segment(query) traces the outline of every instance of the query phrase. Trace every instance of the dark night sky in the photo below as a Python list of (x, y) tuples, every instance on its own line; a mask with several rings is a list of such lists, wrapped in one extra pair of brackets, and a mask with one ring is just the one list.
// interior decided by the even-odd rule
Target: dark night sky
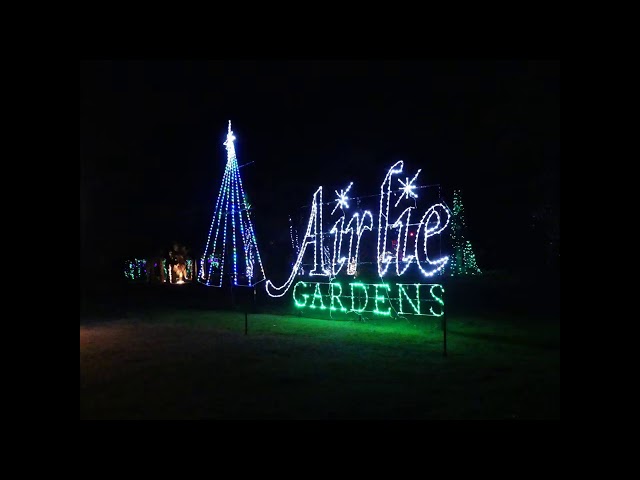
[(358, 194), (376, 194), (387, 170), (396, 160), (404, 160), (408, 173), (422, 167), (421, 184), (440, 183), (445, 191), (462, 188), (469, 233), (482, 268), (510, 267), (534, 257), (530, 225), (532, 210), (548, 204), (559, 210), (560, 118), (560, 62), (520, 61), (320, 61), (120, 62), (102, 61), (81, 63), (81, 225), (83, 262), (115, 262), (122, 258), (147, 255), (176, 239), (200, 254), (204, 244), (226, 160), (223, 143), (229, 118), (232, 122), (239, 164), (255, 162), (240, 171), (253, 208), (259, 243), (288, 238), (288, 214), (309, 203), (314, 189), (322, 184), (329, 193), (353, 181)]

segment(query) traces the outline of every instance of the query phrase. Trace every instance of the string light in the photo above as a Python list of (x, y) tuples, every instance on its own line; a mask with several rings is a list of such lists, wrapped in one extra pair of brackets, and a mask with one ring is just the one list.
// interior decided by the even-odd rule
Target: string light
[[(225, 264), (231, 262), (233, 285), (251, 286), (265, 278), (264, 270), (258, 248), (254, 228), (251, 220), (249, 203), (244, 192), (235, 150), (234, 142), (236, 138), (231, 129), (231, 122), (229, 121), (227, 137), (223, 144), (227, 151), (227, 161), (212, 220), (201, 262), (200, 273), (198, 280), (209, 286), (222, 287), (225, 269)], [(244, 275), (240, 276), (238, 267), (241, 257), (244, 259)], [(260, 268), (261, 277), (257, 279), (255, 266), (256, 260)], [(231, 249), (230, 259), (228, 253), (227, 248)], [(232, 237), (228, 240), (227, 231)]]
[[(324, 264), (330, 265), (331, 263), (331, 255), (329, 247), (325, 245), (323, 249), (323, 256)], [(326, 276), (331, 276), (331, 270), (325, 270), (326, 274)]]
[[(348, 230), (352, 221), (356, 220), (356, 235), (357, 239), (356, 243), (356, 247), (354, 255), (354, 263), (357, 265), (359, 257), (359, 250), (362, 236), (365, 231), (372, 231), (373, 223), (373, 217), (370, 211), (367, 210), (363, 212), (362, 217), (355, 213), (347, 227)], [(364, 223), (367, 219), (369, 220), (368, 224)], [(353, 273), (355, 275), (355, 268)]]
[[(290, 215), (289, 217), (289, 225), (292, 248), (294, 252), (294, 256), (298, 256), (300, 249), (298, 233), (297, 229), (294, 230), (292, 220)], [(298, 272), (298, 275), (304, 275), (304, 269), (301, 265)]]
[[(299, 246), (295, 240), (294, 242), (293, 225), (291, 217), (290, 215), (289, 218), (289, 224), (290, 236), (292, 248), (296, 255), (298, 254), (299, 250)], [(296, 239), (297, 241), (297, 236)]]
[(454, 190), (453, 199), (453, 205), (452, 226), (450, 231), (453, 254), (451, 264), (451, 275), (470, 275), (481, 274), (481, 271), (477, 265), (475, 255), (470, 241), (464, 238), (467, 228), (464, 215), (464, 206), (461, 199), (460, 190)]
[[(236, 225), (235, 221), (236, 217), (235, 212), (237, 183), (235, 178), (233, 178), (232, 186), (231, 217), (233, 230), (232, 239), (232, 249), (233, 261), (233, 279), (234, 285), (237, 285), (237, 259), (236, 236), (235, 234), (236, 230)], [(238, 168), (237, 167), (237, 163), (234, 157), (234, 167)], [(234, 144), (231, 142), (232, 146)]]
[(316, 308), (315, 303), (316, 299), (319, 299), (320, 303), (319, 309), (325, 310), (327, 307), (323, 304), (322, 299), (323, 296), (320, 289), (320, 283), (316, 283), (314, 292), (313, 296), (313, 300), (309, 307), (313, 309)]
[[(214, 242), (212, 250), (214, 253), (218, 236), (222, 211), (221, 198), (223, 205), (226, 199), (223, 195), (226, 191), (229, 179), (230, 167), (229, 163), (227, 163), (223, 176), (222, 185), (219, 191), (210, 228), (208, 235), (204, 253), (202, 258), (201, 267), (201, 278), (205, 280), (205, 273), (204, 271), (207, 265), (205, 261), (206, 253), (207, 252), (212, 235), (211, 235), (214, 225), (217, 225), (216, 230), (216, 234), (214, 237)], [(211, 265), (209, 265), (208, 275), (207, 278), (211, 275)], [(217, 223), (216, 220), (216, 212), (217, 214)]]
[(416, 300), (414, 304), (407, 292), (404, 288), (405, 284), (397, 284), (398, 288), (399, 306), (399, 312), (401, 315), (405, 313), (402, 308), (403, 304), (401, 300), (402, 295), (404, 295), (406, 300), (413, 309), (413, 314), (420, 315), (420, 301), (419, 290), (420, 284), (414, 284), (416, 288)]
[(301, 304), (296, 297), (296, 292), (298, 287), (301, 285), (306, 288), (307, 284), (307, 283), (303, 281), (298, 281), (294, 287), (293, 292), (293, 296), (294, 302), (296, 306), (301, 308), (305, 306), (308, 298), (310, 294), (302, 294), (303, 299), (304, 297), (304, 302)]
[[(221, 188), (222, 202), (218, 211), (218, 219), (216, 223), (216, 233), (214, 239), (211, 256), (214, 256), (216, 251), (216, 246), (220, 229), (223, 210), (225, 213), (225, 220), (224, 222), (225, 226), (224, 230), (226, 233), (226, 211), (228, 207), (229, 199), (228, 190), (231, 178), (230, 172), (231, 170), (231, 162), (227, 162), (225, 170), (225, 174), (223, 177), (223, 185)], [(211, 273), (214, 266), (213, 262), (209, 262), (208, 274), (206, 280), (206, 285), (209, 286), (210, 282)], [(220, 274), (220, 287), (222, 282), (222, 271)], [(219, 261), (215, 268), (219, 268), (221, 264)], [(204, 254), (206, 256), (207, 249)], [(208, 239), (210, 238), (210, 231)], [(214, 220), (215, 218), (215, 212), (214, 214)]]
[(245, 244), (246, 268), (246, 274), (248, 278), (253, 278), (253, 271), (255, 262), (255, 258), (253, 246), (253, 240), (250, 235), (251, 233), (247, 227), (244, 231)]
[(336, 201), (337, 202), (332, 213), (332, 215), (339, 206), (342, 210), (344, 208), (348, 208), (348, 203), (347, 201), (348, 199), (346, 195), (350, 189), (353, 184), (353, 182), (351, 182), (347, 188), (339, 193), (335, 190), (336, 194), (338, 197)]
[[(379, 208), (378, 227), (377, 255), (378, 271), (379, 276), (383, 277), (387, 270), (391, 260), (385, 255), (381, 256), (381, 250), (380, 241), (383, 234), (382, 249), (386, 253), (386, 246), (388, 226), (389, 222), (388, 219), (391, 190), (391, 181), (393, 174), (402, 172), (403, 165), (403, 161), (398, 161), (389, 169), (382, 183), (380, 191), (381, 191)], [(384, 215), (383, 213), (383, 205), (386, 198), (386, 207)], [(384, 269), (382, 266), (383, 262), (385, 265)], [(382, 220), (384, 216), (384, 225)], [(386, 193), (385, 190), (385, 184), (386, 186)]]
[[(350, 282), (351, 292), (351, 302), (352, 306), (350, 311), (360, 314), (365, 311), (369, 298), (367, 290), (366, 285), (360, 282)], [(364, 291), (365, 295), (365, 302), (364, 306), (360, 309), (355, 309), (355, 303), (354, 288), (360, 288)], [(357, 298), (360, 300), (360, 297)]]
[(194, 266), (193, 261), (194, 260), (188, 259), (186, 261), (186, 268), (188, 277), (186, 277), (190, 280), (194, 279), (193, 278)]
[[(329, 272), (325, 267), (325, 261), (323, 243), (323, 219), (322, 215), (323, 211), (322, 190), (322, 187), (319, 187), (318, 192), (318, 197), (314, 196), (314, 203), (316, 208), (315, 212), (314, 235), (314, 268), (310, 271), (310, 275), (315, 276), (328, 276)], [(317, 270), (317, 260), (318, 256), (320, 257), (321, 267), (320, 273)], [(319, 203), (317, 200), (319, 197)]]
[[(225, 261), (227, 256), (227, 245), (226, 241), (227, 237), (227, 232), (228, 220), (227, 222), (229, 208), (231, 201), (230, 186), (233, 181), (233, 177), (230, 173), (230, 178), (228, 182), (227, 189), (225, 193), (225, 198), (226, 202), (224, 205), (224, 212), (222, 244), (221, 246), (222, 250), (220, 257), (220, 267), (219, 282), (217, 287), (222, 287), (223, 278)], [(232, 159), (228, 161), (230, 172), (233, 168), (234, 161)], [(215, 242), (214, 244), (213, 252), (215, 252)], [(209, 280), (206, 285), (210, 285)], [(210, 269), (211, 272), (211, 266)]]
[[(406, 207), (393, 222), (390, 218), (391, 183), (394, 175), (401, 173), (403, 168), (403, 161), (397, 161), (387, 172), (380, 188), (376, 263), (379, 277), (384, 277), (395, 258), (397, 277), (405, 274), (412, 263), (416, 263), (423, 274), (428, 277), (432, 276), (447, 264), (450, 257), (446, 256), (432, 260), (429, 257), (427, 249), (428, 238), (438, 235), (447, 227), (450, 215), (448, 209), (442, 204), (435, 204), (427, 210), (418, 223), (411, 223), (411, 213), (416, 207)], [(323, 216), (322, 185), (314, 192), (305, 235), (299, 249), (293, 234), (293, 227), (290, 220), (290, 239), (297, 256), (288, 278), (282, 286), (276, 287), (270, 279), (266, 281), (266, 292), (273, 297), (282, 297), (293, 284), (294, 277), (299, 273), (306, 250), (311, 243), (314, 247), (313, 268), (309, 275), (337, 277), (347, 263), (346, 275), (356, 275), (361, 239), (364, 232), (373, 230), (373, 214), (367, 210), (360, 214), (356, 211), (345, 227), (345, 210), (348, 206), (346, 195), (353, 185), (352, 181), (345, 190), (336, 191), (337, 199), (332, 214), (340, 207), (342, 214), (329, 230), (329, 235), (334, 235), (332, 256), (328, 246), (323, 246)], [(407, 176), (406, 182), (399, 181), (403, 186), (402, 198), (417, 198), (414, 184), (421, 169), (410, 180)], [(387, 251), (387, 238), (389, 229), (398, 229), (395, 252)], [(406, 254), (409, 237), (415, 236), (409, 230), (409, 226), (417, 226), (412, 254)], [(347, 256), (343, 254), (343, 235), (349, 235)], [(422, 260), (419, 256), (418, 246), (421, 232), (423, 237)], [(355, 254), (352, 255), (354, 235), (357, 236)], [(317, 296), (312, 303), (315, 308)], [(433, 268), (429, 269), (423, 264), (427, 264)], [(374, 313), (385, 314), (380, 311)]]
[(375, 308), (373, 312), (376, 314), (382, 315), (389, 316), (391, 311), (391, 306), (385, 311), (379, 310), (378, 305), (380, 302), (384, 301), (385, 297), (381, 295), (378, 295), (378, 289), (381, 288), (385, 289), (389, 292), (390, 286), (387, 284), (374, 284), (375, 292), (374, 298)]
[[(433, 308), (434, 307), (430, 306), (430, 313), (435, 316), (442, 316), (444, 313), (444, 299), (443, 301), (444, 293), (444, 287), (439, 284), (431, 285), (430, 293), (437, 303), (441, 308), (438, 313), (434, 312)], [(437, 296), (434, 292), (435, 287), (440, 289), (441, 296)]]
[[(333, 277), (337, 276), (346, 262), (348, 262), (347, 275), (355, 275), (356, 269), (349, 260), (353, 258), (353, 263), (357, 264), (360, 242), (361, 237), (365, 230), (371, 231), (373, 221), (371, 212), (367, 211), (364, 212), (361, 219), (359, 213), (355, 211), (346, 228), (344, 228), (345, 215), (343, 210), (343, 214), (330, 230), (330, 234), (334, 234), (334, 247), (333, 256), (331, 264), (331, 270)], [(340, 204), (343, 200), (347, 209), (349, 205), (346, 203), (345, 196), (352, 186), (354, 182), (351, 182), (345, 191), (337, 192), (338, 198), (336, 206), (333, 211), (332, 214)], [(342, 248), (342, 236), (349, 233), (349, 248), (347, 257), (341, 256)], [(355, 220), (356, 228), (357, 240), (355, 256), (351, 255), (352, 251), (354, 232), (352, 224)], [(364, 221), (368, 217), (370, 221), (370, 225), (364, 225)], [(340, 266), (336, 269), (337, 263)], [(339, 223), (341, 228), (337, 228)]]
[[(307, 247), (310, 244), (314, 243), (314, 271), (317, 264), (317, 255), (316, 240), (318, 233), (318, 224), (317, 220), (318, 214), (318, 197), (320, 200), (320, 206), (322, 198), (322, 187), (319, 187), (314, 194), (307, 227), (303, 241), (290, 275), (286, 282), (281, 287), (276, 287), (270, 279), (265, 282), (265, 287), (268, 294), (272, 297), (280, 297), (286, 294), (292, 283), (295, 276), (299, 269)], [(315, 232), (312, 235), (312, 226)]]
[(399, 246), (400, 244), (403, 223), (402, 220), (406, 213), (406, 222), (404, 241), (403, 251), (402, 256), (402, 260), (405, 264), (404, 268), (400, 272), (399, 265), (399, 256), (396, 252), (396, 272), (399, 277), (404, 274), (411, 264), (414, 258), (414, 255), (409, 255), (409, 257), (406, 256), (406, 248), (407, 242), (409, 235), (410, 215), (412, 209), (415, 209), (415, 207), (408, 207), (403, 211), (394, 224), (392, 228), (398, 228), (398, 237), (397, 242)]
[(348, 263), (347, 271), (347, 275), (355, 275), (357, 271), (357, 267), (356, 258), (352, 257)]
[[(333, 276), (337, 276), (344, 265), (346, 258), (350, 258), (351, 254), (351, 249), (353, 238), (353, 229), (351, 228), (343, 229), (345, 217), (343, 215), (329, 232), (335, 235), (334, 242), (333, 258), (331, 267)], [(351, 233), (349, 243), (349, 256), (347, 257), (335, 258), (340, 255), (342, 243), (342, 234)], [(336, 269), (336, 264), (339, 264), (339, 268)], [(336, 228), (340, 223), (340, 229)]]
[[(359, 282), (350, 282), (349, 287), (350, 294), (343, 294), (343, 288), (341, 282), (312, 282), (298, 281), (293, 288), (293, 294), (294, 306), (301, 309), (306, 308), (324, 310), (328, 309), (332, 312), (355, 313), (359, 315), (366, 311), (383, 316), (391, 316), (392, 307), (402, 315), (407, 314), (419, 316), (442, 316), (444, 312), (444, 288), (439, 284), (396, 284), (397, 295), (393, 297), (388, 296), (393, 286), (386, 283), (367, 284)], [(421, 287), (429, 287), (429, 298), (420, 297)], [(408, 312), (403, 308), (406, 303), (411, 307), (412, 312)], [(415, 297), (409, 290), (415, 286)], [(387, 309), (379, 308), (387, 301)], [(343, 301), (351, 305), (348, 309)], [(386, 295), (381, 295), (382, 291), (386, 292)], [(372, 306), (368, 305), (372, 299)], [(371, 289), (372, 296), (368, 295)], [(428, 309), (422, 307), (428, 305)]]
[[(425, 276), (432, 276), (437, 272), (444, 268), (450, 258), (448, 256), (442, 257), (436, 260), (430, 261), (427, 250), (427, 242), (428, 238), (436, 235), (442, 232), (448, 225), (450, 216), (449, 211), (443, 204), (437, 204), (430, 207), (425, 213), (419, 223), (417, 232), (415, 238), (415, 257), (417, 265)], [(434, 265), (436, 268), (428, 272), (423, 268), (419, 258), (418, 251), (419, 236), (423, 225), (426, 225), (423, 245), (424, 255), (426, 260), (430, 265)], [(441, 227), (441, 217), (438, 208), (446, 214), (446, 222)], [(435, 216), (437, 222), (435, 226), (430, 228), (428, 226), (432, 216)]]
[(135, 258), (132, 260), (125, 261), (124, 276), (130, 280), (138, 280), (146, 278), (147, 274), (147, 268), (146, 270), (147, 260), (145, 259), (139, 259)]
[(419, 169), (410, 182), (407, 176), (406, 178), (406, 182), (402, 182), (402, 180), (398, 179), (399, 183), (403, 184), (403, 188), (400, 189), (403, 193), (399, 198), (395, 205), (397, 207), (401, 200), (406, 196), (407, 200), (410, 196), (413, 198), (417, 198), (417, 194), (412, 191), (417, 187), (413, 183), (416, 179), (418, 175), (421, 171), (421, 169)]
[[(330, 311), (334, 311), (338, 310), (342, 312), (347, 312), (347, 310), (342, 303), (340, 297), (342, 294), (342, 288), (341, 284), (333, 281), (330, 285), (330, 294), (331, 298), (330, 303)], [(334, 293), (335, 287), (339, 287), (340, 291), (336, 296)], [(336, 299), (340, 306), (339, 308), (333, 306)]]
[[(246, 218), (246, 225), (251, 239), (250, 244), (250, 252), (251, 258), (256, 257), (258, 261), (258, 265), (260, 266), (261, 278), (258, 280), (261, 281), (266, 278), (258, 247), (255, 233), (251, 219), (249, 204), (246, 197), (238, 167), (236, 169), (236, 175), (240, 193), (246, 207), (243, 211), (244, 211)], [(251, 280), (253, 276), (251, 274), (249, 285), (251, 285)]]

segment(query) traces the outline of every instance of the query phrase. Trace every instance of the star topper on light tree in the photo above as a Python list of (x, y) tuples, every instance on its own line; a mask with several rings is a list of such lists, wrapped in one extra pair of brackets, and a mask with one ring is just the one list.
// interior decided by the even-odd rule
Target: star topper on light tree
[(240, 174), (234, 145), (235, 137), (231, 128), (231, 122), (229, 119), (228, 132), (224, 144), (227, 151), (227, 161), (203, 255), (197, 281), (208, 286), (221, 287), (226, 273), (234, 286), (253, 286), (266, 278), (256, 240), (254, 227), (250, 215), (250, 207), (245, 194)]

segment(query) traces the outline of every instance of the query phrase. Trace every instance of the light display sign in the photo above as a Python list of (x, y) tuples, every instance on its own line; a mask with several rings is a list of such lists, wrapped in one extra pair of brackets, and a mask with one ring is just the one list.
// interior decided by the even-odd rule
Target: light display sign
[(391, 285), (387, 283), (369, 284), (358, 282), (352, 282), (344, 285), (339, 282), (312, 282), (298, 281), (293, 288), (293, 300), (296, 307), (347, 313), (352, 312), (359, 314), (369, 312), (379, 315), (390, 316), (392, 308), (401, 315), (406, 314), (429, 316), (442, 316), (444, 312), (444, 303), (443, 299), (444, 289), (441, 284), (399, 284)]
[[(346, 212), (358, 197), (347, 197), (353, 186), (353, 181), (339, 191), (335, 189), (336, 199), (324, 205), (322, 185), (314, 192), (305, 231), (299, 238), (290, 231), (296, 254), (290, 275), (282, 285), (278, 286), (268, 279), (265, 284), (266, 292), (273, 297), (282, 297), (293, 287), (293, 299), (295, 307), (340, 312), (370, 312), (380, 315), (402, 314), (440, 316), (444, 314), (443, 286), (430, 283), (390, 283), (390, 279), (404, 277), (409, 280), (411, 266), (415, 264), (414, 273), (423, 278), (430, 278), (441, 272), (450, 258), (445, 255), (430, 259), (429, 252), (433, 255), (432, 245), (428, 240), (439, 235), (448, 226), (451, 213), (443, 203), (432, 204), (421, 216), (417, 211), (418, 187), (415, 183), (421, 169), (412, 176), (399, 177), (403, 170), (404, 162), (399, 160), (387, 172), (381, 185), (377, 215), (370, 210), (355, 211), (347, 221)], [(356, 281), (363, 242), (375, 242), (376, 247), (374, 283), (364, 283)], [(306, 253), (310, 269), (302, 268)], [(324, 224), (327, 216), (329, 220), (328, 231)], [(305, 270), (310, 279), (302, 280)]]

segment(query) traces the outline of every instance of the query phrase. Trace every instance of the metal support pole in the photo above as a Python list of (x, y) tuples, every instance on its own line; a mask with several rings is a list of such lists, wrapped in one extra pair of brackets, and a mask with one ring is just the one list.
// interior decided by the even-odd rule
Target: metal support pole
[(229, 286), (230, 292), (231, 306), (233, 310), (235, 307), (235, 301), (233, 289), (233, 280), (231, 276), (229, 276)]
[(446, 309), (443, 316), (443, 356), (447, 357), (447, 318)]

